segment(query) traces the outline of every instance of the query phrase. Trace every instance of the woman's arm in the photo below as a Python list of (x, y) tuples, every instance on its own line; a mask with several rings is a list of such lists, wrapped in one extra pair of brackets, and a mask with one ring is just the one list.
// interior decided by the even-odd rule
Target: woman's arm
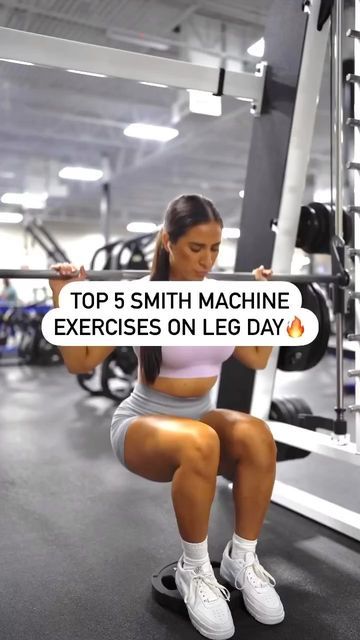
[[(233, 356), (249, 368), (254, 369), (265, 369), (272, 351), (273, 347), (263, 346), (239, 346), (234, 349)], [(265, 269), (263, 265), (260, 266), (252, 271), (256, 281), (262, 281), (270, 279), (272, 274), (272, 269)]]
[[(59, 349), (61, 353), (66, 367), (70, 373), (75, 374), (86, 373), (90, 371), (103, 361), (115, 348), (115, 346), (60, 346)], [(83, 266), (79, 270), (73, 264), (65, 263), (60, 263), (49, 267), (65, 277), (61, 280), (50, 280), (49, 283), (53, 293), (53, 301), (54, 307), (59, 307), (59, 295), (62, 288), (69, 282), (83, 280), (87, 277)], [(72, 276), (75, 272), (79, 275)]]
[(62, 355), (66, 367), (69, 373), (75, 374), (88, 373), (98, 365), (105, 360), (105, 358), (116, 348), (113, 346), (90, 346), (92, 347), (84, 346), (60, 346), (59, 349)]
[(268, 361), (272, 351), (273, 347), (263, 346), (239, 346), (234, 349), (233, 356), (243, 364), (249, 368), (254, 369), (262, 369), (266, 368)]

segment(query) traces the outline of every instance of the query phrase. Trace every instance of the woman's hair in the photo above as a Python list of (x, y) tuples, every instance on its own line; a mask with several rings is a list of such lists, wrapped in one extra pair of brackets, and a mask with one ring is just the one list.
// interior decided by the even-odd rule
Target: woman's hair
[[(201, 195), (193, 194), (195, 195), (182, 195), (170, 202), (166, 210), (163, 227), (158, 234), (155, 247), (155, 251), (150, 274), (150, 280), (161, 281), (169, 280), (170, 270), (169, 253), (164, 247), (162, 241), (162, 231), (164, 230), (168, 233), (170, 242), (174, 244), (190, 229), (194, 226), (213, 221), (217, 222), (223, 228), (223, 221), (212, 201)], [(162, 355), (161, 347), (140, 347), (140, 367), (143, 372), (146, 381), (150, 383), (154, 382), (160, 371), (162, 359)]]

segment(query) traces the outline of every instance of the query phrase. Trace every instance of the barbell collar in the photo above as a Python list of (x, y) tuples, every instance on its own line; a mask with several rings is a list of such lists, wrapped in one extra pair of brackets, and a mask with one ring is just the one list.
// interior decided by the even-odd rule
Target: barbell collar
[[(342, 274), (319, 274), (315, 275), (305, 274), (272, 274), (270, 281), (286, 281), (294, 283), (304, 283), (337, 284), (340, 286), (348, 286), (348, 279)], [(86, 272), (86, 278), (91, 281), (122, 280), (136, 280), (149, 275), (149, 271), (135, 270), (90, 270)], [(19, 279), (43, 279), (64, 280), (76, 277), (76, 273), (71, 275), (67, 278), (52, 270), (34, 270), (0, 269), (0, 278)], [(218, 280), (243, 281), (254, 281), (254, 275), (249, 272), (236, 272), (232, 273), (214, 272), (210, 272), (208, 278)]]

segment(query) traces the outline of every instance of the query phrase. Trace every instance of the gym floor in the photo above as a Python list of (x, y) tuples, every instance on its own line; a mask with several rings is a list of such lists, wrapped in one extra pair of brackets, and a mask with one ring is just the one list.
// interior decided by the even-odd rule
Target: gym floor
[[(180, 556), (180, 545), (170, 498), (170, 484), (151, 483), (131, 474), (116, 461), (109, 442), (109, 426), (114, 405), (104, 398), (89, 398), (63, 367), (21, 367), (0, 363), (1, 406), (0, 451), (0, 488), (2, 509), (0, 523), (0, 604), (1, 638), (8, 640), (135, 640), (145, 637), (149, 640), (200, 638), (187, 618), (159, 606), (151, 597), (151, 574)], [(286, 611), (286, 619), (280, 626), (268, 627), (257, 623), (245, 610), (239, 598), (233, 609), (237, 637), (247, 640), (265, 637), (281, 640), (341, 640), (358, 640), (360, 631), (359, 586), (359, 543), (272, 503), (269, 509), (258, 548), (261, 561), (275, 577)], [(306, 459), (278, 464), (278, 478), (360, 512), (359, 469), (312, 455)], [(331, 416), (335, 400), (335, 359), (329, 355), (313, 370), (304, 374), (278, 374), (275, 397), (294, 395), (304, 397), (316, 412)], [(224, 480), (219, 479), (210, 525), (209, 543), (212, 560), (220, 559), (224, 545), (233, 533), (231, 494)], [(354, 400), (347, 396), (347, 405)]]

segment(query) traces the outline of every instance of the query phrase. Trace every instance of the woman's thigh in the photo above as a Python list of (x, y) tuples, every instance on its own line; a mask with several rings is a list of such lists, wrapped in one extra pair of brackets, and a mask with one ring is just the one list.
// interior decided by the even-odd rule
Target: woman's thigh
[(126, 467), (131, 471), (150, 480), (162, 482), (170, 482), (176, 470), (180, 465), (187, 453), (195, 449), (200, 453), (219, 448), (219, 441), (216, 432), (205, 423), (187, 418), (159, 415), (141, 416), (133, 418), (125, 433), (123, 457)]
[(273, 438), (269, 427), (264, 421), (248, 414), (234, 410), (222, 409), (215, 409), (202, 416), (201, 420), (213, 428), (216, 432), (220, 441), (220, 458), (218, 474), (232, 481), (236, 467), (240, 459), (247, 456), (252, 443), (264, 443), (271, 448), (273, 442)]

